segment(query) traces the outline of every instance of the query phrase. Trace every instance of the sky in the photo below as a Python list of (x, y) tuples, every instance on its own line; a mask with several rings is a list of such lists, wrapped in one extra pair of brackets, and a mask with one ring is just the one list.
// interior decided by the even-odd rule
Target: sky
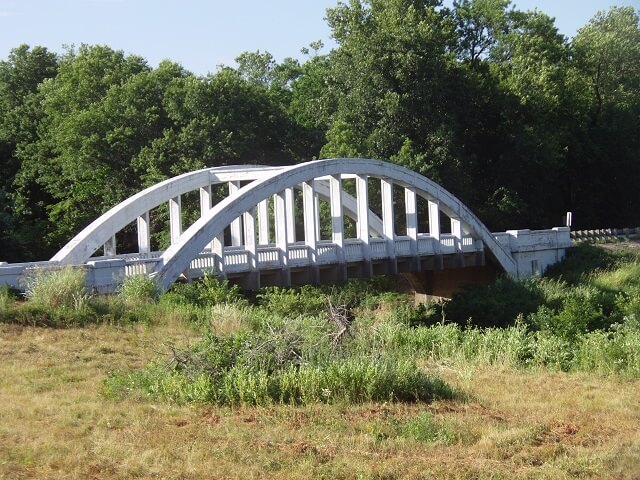
[[(0, 0), (0, 59), (6, 59), (11, 49), (25, 43), (32, 46), (40, 45), (56, 52), (63, 52), (65, 45), (105, 44), (115, 49), (142, 56), (154, 67), (163, 59), (169, 59), (200, 75), (215, 71), (219, 65), (234, 65), (234, 59), (244, 51), (269, 51), (279, 62), (286, 57), (304, 58), (300, 50), (314, 41), (323, 40), (327, 52), (333, 45), (325, 18), (325, 9), (336, 5), (338, 0), (53, 0)], [(571, 37), (599, 10), (605, 10), (614, 5), (630, 5), (640, 10), (640, 0), (512, 0), (512, 4), (521, 10), (537, 9), (556, 18), (556, 24), (562, 34)]]

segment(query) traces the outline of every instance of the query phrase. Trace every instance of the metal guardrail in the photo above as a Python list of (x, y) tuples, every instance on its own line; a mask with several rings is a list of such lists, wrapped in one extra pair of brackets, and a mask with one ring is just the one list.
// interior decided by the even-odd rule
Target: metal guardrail
[(588, 242), (601, 242), (631, 239), (629, 240), (640, 239), (640, 227), (635, 227), (633, 228), (610, 228), (586, 230), (579, 230), (571, 231), (571, 238), (575, 243)]

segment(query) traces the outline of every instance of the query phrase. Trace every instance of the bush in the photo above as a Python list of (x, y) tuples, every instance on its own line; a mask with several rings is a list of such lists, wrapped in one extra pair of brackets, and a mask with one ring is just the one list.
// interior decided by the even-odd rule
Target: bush
[(85, 286), (85, 273), (81, 268), (65, 267), (60, 269), (35, 269), (26, 279), (25, 296), (30, 303), (45, 309), (55, 309), (63, 307), (69, 309), (78, 311), (86, 308), (90, 297)]
[(208, 305), (240, 303), (244, 300), (240, 293), (240, 289), (238, 285), (230, 285), (227, 279), (220, 281), (217, 276), (205, 272), (204, 277), (194, 284), (198, 293), (198, 299), (201, 304)]
[(0, 314), (6, 311), (14, 304), (15, 298), (11, 290), (7, 284), (2, 284), (0, 287)]
[(120, 286), (118, 290), (118, 296), (126, 303), (133, 306), (140, 305), (147, 303), (151, 303), (156, 301), (160, 292), (158, 285), (154, 279), (145, 275), (135, 275), (126, 278)]
[(117, 396), (128, 391), (140, 391), (151, 397), (179, 403), (198, 402), (212, 402), (224, 405), (268, 405), (272, 404), (357, 403), (373, 401), (429, 401), (435, 399), (452, 399), (460, 395), (440, 379), (428, 375), (419, 369), (410, 361), (396, 362), (363, 358), (354, 358), (332, 362), (324, 366), (316, 365), (288, 366), (273, 372), (237, 365), (225, 370), (219, 370), (217, 375), (201, 371), (191, 376), (182, 372), (170, 371), (155, 366), (129, 375), (113, 375), (105, 382), (108, 395)]
[(636, 287), (626, 292), (620, 292), (615, 298), (615, 303), (616, 309), (622, 321), (640, 321), (640, 288)]
[(269, 287), (263, 288), (257, 296), (259, 304), (272, 314), (278, 316), (292, 318), (305, 315), (316, 315), (325, 311), (327, 304), (328, 296), (324, 293), (320, 287), (307, 285), (302, 287), (293, 289), (294, 288)]
[(451, 398), (457, 394), (444, 382), (428, 375), (417, 367), (413, 359), (400, 357), (392, 352), (366, 352), (343, 340), (338, 335), (340, 327), (320, 316), (294, 319), (269, 320), (253, 326), (253, 330), (243, 329), (221, 336), (210, 333), (200, 342), (184, 350), (172, 349), (170, 359), (161, 366), (151, 365), (142, 371), (125, 376), (114, 376), (108, 382), (108, 390), (113, 394), (134, 390), (155, 397), (177, 402), (206, 401), (229, 405), (267, 405), (273, 403), (302, 404), (326, 402), (407, 401), (422, 401), (434, 398)]
[(573, 368), (578, 371), (585, 371), (597, 373), (603, 375), (620, 375), (632, 378), (640, 378), (640, 322), (631, 320), (615, 326), (611, 332), (598, 331), (589, 333), (581, 337), (577, 345)]
[(179, 304), (189, 304), (203, 306), (210, 306), (222, 304), (230, 304), (245, 305), (247, 300), (241, 295), (239, 286), (230, 284), (227, 280), (219, 280), (216, 275), (205, 271), (204, 276), (199, 280), (189, 283), (177, 283), (173, 285), (169, 292), (164, 293), (161, 299), (163, 303)]
[(535, 312), (528, 316), (528, 323), (536, 329), (549, 331), (555, 335), (565, 338), (572, 338), (579, 334), (594, 330), (608, 328), (613, 321), (611, 315), (613, 311), (611, 296), (590, 286), (579, 286), (571, 289), (567, 292), (561, 306), (557, 311), (544, 304)]
[(451, 300), (440, 305), (437, 308), (427, 320), (438, 321), (443, 317), (447, 320), (464, 326), (468, 324), (481, 327), (504, 327), (513, 324), (519, 314), (527, 315), (537, 310), (540, 305), (544, 303), (544, 295), (537, 286), (537, 280), (519, 282), (503, 276), (490, 286), (474, 286), (466, 288), (461, 292), (453, 295)]

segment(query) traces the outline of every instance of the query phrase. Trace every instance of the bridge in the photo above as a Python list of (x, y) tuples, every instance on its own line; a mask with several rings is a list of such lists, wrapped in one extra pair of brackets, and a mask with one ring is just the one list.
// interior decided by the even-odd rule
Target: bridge
[[(110, 209), (79, 233), (48, 261), (0, 265), (0, 282), (22, 289), (25, 277), (33, 268), (57, 268), (69, 265), (86, 269), (88, 286), (101, 293), (113, 292), (127, 276), (143, 274), (154, 277), (162, 290), (166, 290), (179, 278), (192, 279), (209, 270), (250, 290), (266, 285), (285, 285), (343, 281), (350, 277), (365, 277), (377, 274), (409, 273), (420, 279), (423, 274), (433, 279), (455, 276), (459, 285), (485, 269), (504, 272), (517, 279), (543, 273), (548, 266), (562, 259), (571, 242), (568, 226), (536, 231), (520, 230), (493, 233), (456, 197), (435, 182), (401, 166), (372, 159), (336, 158), (278, 167), (248, 165), (207, 168), (168, 179), (142, 191)], [(170, 246), (164, 252), (151, 249), (151, 217), (167, 204)], [(133, 224), (137, 231), (137, 252), (118, 254), (116, 234)], [(199, 218), (183, 229), (189, 209), (183, 198), (199, 198)], [(212, 201), (222, 188), (229, 193), (219, 201)]]

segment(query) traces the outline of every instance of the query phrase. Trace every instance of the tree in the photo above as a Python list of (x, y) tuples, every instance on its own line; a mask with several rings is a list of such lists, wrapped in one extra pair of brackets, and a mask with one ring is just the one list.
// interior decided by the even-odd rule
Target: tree
[(507, 9), (512, 2), (508, 0), (454, 0), (453, 4), (454, 10), (454, 17), (457, 23), (458, 45), (458, 52), (461, 59), (469, 61), (474, 68), (478, 66), (481, 59), (486, 58), (498, 42), (499, 37), (506, 32), (508, 23)]
[(352, 1), (349, 5), (341, 4), (327, 11), (327, 18), (339, 48), (332, 53), (330, 70), (326, 92), (335, 99), (336, 108), (330, 122), (340, 121), (349, 125), (352, 133), (358, 137), (364, 154), (380, 158), (389, 158), (399, 150), (405, 138), (409, 138), (422, 148), (429, 132), (439, 129), (446, 116), (446, 82), (453, 57), (450, 52), (455, 42), (453, 21), (437, 9), (439, 2), (434, 1), (384, 0)]
[(628, 225), (636, 223), (640, 200), (636, 193), (640, 170), (638, 159), (640, 154), (640, 18), (632, 7), (613, 7), (607, 12), (600, 12), (585, 26), (579, 30), (573, 42), (572, 79), (580, 96), (576, 105), (583, 113), (579, 135), (569, 151), (571, 183), (570, 200), (577, 219), (582, 219), (588, 227), (600, 224)]
[(632, 109), (638, 105), (640, 90), (640, 38), (639, 17), (632, 7), (613, 7), (609, 12), (600, 12), (584, 27), (579, 30), (574, 40), (573, 45), (577, 66), (589, 80), (588, 91), (592, 123), (597, 126), (608, 108)]
[[(15, 261), (27, 256), (27, 244), (29, 239), (33, 237), (27, 225), (17, 219), (13, 206), (12, 192), (14, 179), (20, 167), (20, 161), (16, 153), (17, 145), (22, 142), (32, 141), (36, 136), (36, 128), (41, 112), (36, 98), (37, 87), (45, 80), (55, 76), (58, 65), (57, 56), (41, 46), (32, 48), (27, 45), (21, 45), (11, 51), (6, 61), (0, 61), (0, 250), (3, 260)], [(39, 192), (34, 191), (32, 196), (37, 197)]]
[[(131, 158), (149, 138), (159, 134), (158, 127), (161, 120), (158, 89), (153, 83), (149, 67), (140, 57), (129, 56), (102, 46), (89, 47), (82, 45), (77, 52), (70, 50), (61, 60), (57, 76), (38, 86), (37, 103), (41, 109), (41, 117), (37, 123), (37, 135), (18, 144), (17, 155), (21, 163), (15, 182), (16, 213), (30, 219), (41, 227), (42, 214), (46, 214), (47, 226), (38, 238), (44, 237), (45, 248), (54, 250), (90, 221), (136, 188), (136, 182), (132, 180), (129, 164)], [(46, 212), (42, 212), (34, 192), (40, 189), (47, 195)]]

